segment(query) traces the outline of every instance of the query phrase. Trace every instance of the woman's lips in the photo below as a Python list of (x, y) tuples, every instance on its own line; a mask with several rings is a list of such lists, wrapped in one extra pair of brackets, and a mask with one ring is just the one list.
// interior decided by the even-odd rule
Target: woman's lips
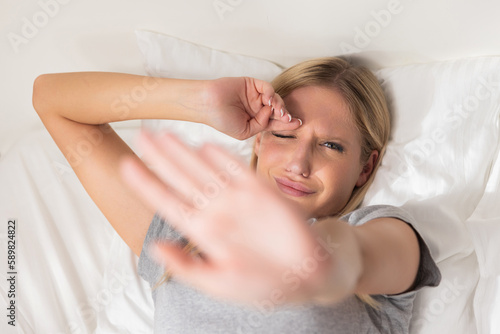
[(304, 186), (303, 184), (296, 182), (290, 180), (285, 178), (278, 178), (276, 177), (274, 178), (279, 189), (283, 192), (287, 194), (292, 196), (299, 197), (306, 196), (314, 193), (314, 191)]

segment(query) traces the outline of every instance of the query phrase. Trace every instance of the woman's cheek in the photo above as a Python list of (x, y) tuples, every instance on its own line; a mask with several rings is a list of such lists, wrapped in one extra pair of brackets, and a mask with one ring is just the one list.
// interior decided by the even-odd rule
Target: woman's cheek
[(284, 153), (288, 151), (288, 146), (286, 145), (273, 142), (269, 142), (262, 146), (261, 153), (266, 160), (269, 161), (273, 161), (273, 162), (282, 160)]

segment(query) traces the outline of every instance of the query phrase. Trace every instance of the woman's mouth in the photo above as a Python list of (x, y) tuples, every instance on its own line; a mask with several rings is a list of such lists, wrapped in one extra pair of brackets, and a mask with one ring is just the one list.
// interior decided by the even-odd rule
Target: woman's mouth
[(274, 177), (276, 183), (279, 189), (286, 194), (296, 197), (300, 197), (310, 195), (316, 192), (312, 190), (300, 183), (292, 181), (286, 178), (282, 178)]

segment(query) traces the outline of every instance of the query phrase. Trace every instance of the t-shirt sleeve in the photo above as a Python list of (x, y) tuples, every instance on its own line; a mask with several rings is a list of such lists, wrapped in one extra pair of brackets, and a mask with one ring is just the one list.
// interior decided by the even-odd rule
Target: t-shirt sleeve
[(182, 244), (186, 244), (186, 240), (170, 225), (161, 218), (157, 212), (151, 222), (144, 241), (141, 253), (139, 257), (138, 270), (139, 275), (153, 287), (159, 280), (165, 272), (166, 268), (157, 262), (150, 253), (150, 246), (156, 241), (169, 241), (178, 242)]
[(342, 217), (341, 219), (346, 221), (353, 226), (359, 226), (374, 219), (386, 217), (399, 219), (409, 224), (416, 234), (418, 240), (420, 252), (420, 261), (418, 271), (413, 286), (405, 292), (415, 291), (423, 287), (428, 286), (435, 287), (441, 282), (441, 273), (430, 253), (428, 246), (415, 228), (415, 222), (411, 215), (406, 211), (401, 208), (387, 205), (377, 205), (375, 206), (369, 206), (358, 209)]

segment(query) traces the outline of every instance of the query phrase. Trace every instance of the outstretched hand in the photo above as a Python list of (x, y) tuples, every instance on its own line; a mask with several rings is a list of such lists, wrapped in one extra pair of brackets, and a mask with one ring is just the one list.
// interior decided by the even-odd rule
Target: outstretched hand
[[(328, 255), (323, 249), (320, 253), (318, 242), (308, 225), (302, 212), (286, 201), (255, 176), (253, 172), (218, 147), (208, 144), (194, 152), (173, 135), (167, 134), (157, 138), (143, 132), (139, 139), (139, 146), (144, 153), (143, 159), (152, 166), (155, 173), (131, 159), (125, 159), (122, 163), (122, 175), (126, 181), (152, 209), (157, 210), (164, 219), (198, 247), (201, 253), (199, 257), (187, 254), (176, 244), (165, 241), (156, 244), (157, 259), (178, 279), (211, 295), (230, 300), (251, 303), (268, 298), (277, 291), (281, 292), (280, 302), (294, 302), (308, 300), (324, 282), (330, 263)], [(314, 270), (310, 270), (311, 259), (316, 262)], [(321, 260), (316, 257), (323, 252)]]
[(210, 87), (207, 98), (207, 105), (208, 109), (204, 114), (205, 123), (222, 132), (233, 137), (241, 140), (249, 138), (258, 133), (265, 130), (271, 131), (290, 130), (296, 129), (302, 124), (301, 120), (292, 117), (287, 110), (282, 98), (276, 93), (270, 83), (257, 79), (246, 77), (240, 77), (236, 78), (223, 78), (214, 80), (210, 83)]

